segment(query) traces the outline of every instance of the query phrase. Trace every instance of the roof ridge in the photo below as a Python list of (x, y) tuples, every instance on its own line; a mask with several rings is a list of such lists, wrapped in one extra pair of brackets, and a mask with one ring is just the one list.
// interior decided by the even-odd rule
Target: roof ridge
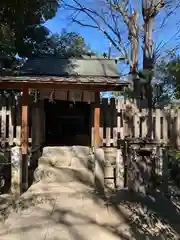
[(32, 59), (45, 58), (43, 59), (48, 58), (46, 59), (50, 58), (59, 59), (68, 59), (66, 60), (70, 59), (69, 60), (73, 59), (80, 60), (103, 60), (114, 61), (112, 60), (116, 61), (118, 59), (114, 58), (105, 58), (102, 56), (92, 56), (84, 55), (81, 57), (64, 57), (53, 55), (41, 55), (37, 56), (35, 55), (28, 58), (30, 59), (28, 60)]

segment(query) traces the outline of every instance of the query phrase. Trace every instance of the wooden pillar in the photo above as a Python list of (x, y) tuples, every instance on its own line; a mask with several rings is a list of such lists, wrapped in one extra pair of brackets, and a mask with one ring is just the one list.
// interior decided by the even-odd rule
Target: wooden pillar
[(95, 187), (98, 192), (102, 194), (104, 193), (104, 160), (104, 152), (102, 148), (101, 149), (99, 148), (100, 144), (100, 94), (101, 93), (97, 92), (95, 94), (95, 98), (94, 117), (94, 143), (93, 141), (94, 149), (95, 162), (94, 175), (94, 181)]
[(41, 100), (40, 103), (40, 122), (42, 131), (41, 132), (41, 145), (42, 147), (46, 139), (46, 134), (45, 121), (46, 119), (44, 105), (44, 100)]
[(22, 153), (21, 170), (21, 193), (22, 193), (27, 190), (28, 186), (28, 131), (29, 133), (28, 128), (28, 88), (24, 88), (23, 90), (22, 99), (22, 118), (21, 135), (21, 143)]
[(93, 144), (95, 149), (99, 147), (100, 143), (100, 94), (99, 92), (95, 92), (95, 101), (94, 116), (94, 144)]
[(32, 150), (32, 154), (30, 166), (32, 167), (36, 167), (37, 165), (37, 160), (39, 159), (40, 155), (40, 149), (43, 143), (44, 139), (43, 134), (44, 136), (44, 125), (43, 123), (44, 119), (42, 115), (42, 111), (43, 111), (42, 107), (41, 100), (38, 100), (37, 102), (33, 104), (32, 111)]

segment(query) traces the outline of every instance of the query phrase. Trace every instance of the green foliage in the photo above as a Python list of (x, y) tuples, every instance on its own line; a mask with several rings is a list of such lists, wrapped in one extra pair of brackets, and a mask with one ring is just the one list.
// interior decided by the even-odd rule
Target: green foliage
[(167, 64), (167, 67), (169, 75), (173, 82), (174, 80), (176, 88), (176, 90), (175, 88), (176, 98), (179, 99), (180, 99), (180, 58), (178, 55), (178, 57)]
[(0, 164), (7, 163), (8, 161), (7, 157), (3, 154), (5, 153), (0, 152)]
[[(141, 83), (139, 88), (142, 88), (144, 84), (150, 84), (153, 77), (161, 81), (160, 83), (152, 85), (153, 93), (153, 97), (152, 101), (153, 105), (156, 105), (163, 102), (165, 104), (169, 103), (170, 100), (175, 97), (180, 100), (180, 57), (178, 56), (170, 55), (170, 59), (167, 61), (163, 60), (157, 64), (156, 65), (155, 69), (153, 71), (143, 70), (138, 70), (137, 74)], [(133, 91), (130, 89), (126, 89), (120, 94), (122, 95), (129, 98), (133, 98)], [(117, 92), (113, 95), (117, 96)]]
[(169, 151), (168, 154), (169, 158), (171, 162), (175, 161), (180, 158), (180, 152), (178, 151)]
[(180, 97), (180, 57), (175, 55), (175, 56), (170, 54), (170, 56), (168, 60), (162, 60), (156, 67), (156, 72), (157, 78), (162, 80), (164, 84), (165, 88), (164, 89), (169, 96), (171, 98), (175, 98), (179, 99)]
[(180, 158), (180, 152), (176, 152), (176, 159)]
[[(140, 70), (136, 72), (137, 75), (138, 87), (140, 91), (140, 92), (144, 93), (144, 98), (147, 97), (145, 94), (147, 90), (147, 89), (151, 84), (152, 90), (152, 106), (156, 106), (163, 102), (164, 103), (168, 103), (169, 101), (169, 97), (166, 92), (164, 88), (164, 82), (157, 84), (152, 84), (152, 80), (155, 75), (154, 70)], [(126, 98), (132, 99), (136, 98), (135, 93), (132, 88), (126, 88), (122, 91), (118, 93), (114, 93), (115, 98), (116, 97), (121, 95), (125, 97)]]
[[(78, 57), (82, 55), (87, 53), (92, 54), (87, 46), (83, 37), (76, 33), (72, 32), (68, 33), (64, 29), (61, 35), (56, 34), (50, 35), (48, 30), (43, 24), (48, 20), (54, 17), (59, 6), (59, 0), (15, 0), (17, 1), (9, 0), (0, 0), (0, 10), (1, 14), (0, 21), (0, 58), (2, 54), (14, 61), (9, 62), (10, 66), (5, 67), (5, 71), (6, 75), (13, 75), (17, 73), (17, 66), (20, 64), (13, 60), (15, 60), (16, 53), (17, 54), (24, 59), (29, 57), (32, 55), (40, 55), (51, 54), (61, 56), (61, 57), (70, 56)], [(19, 91), (11, 90), (3, 90), (3, 88), (0, 92), (7, 95), (10, 94), (19, 94)]]
[(122, 88), (124, 89), (120, 92), (115, 92), (115, 94), (114, 94), (116, 97), (121, 95), (126, 98), (133, 99), (134, 99), (134, 94), (133, 90), (127, 87), (126, 88)]
[(108, 54), (104, 52), (103, 51), (103, 56), (104, 58), (108, 58)]
[(0, 25), (0, 53), (5, 55), (10, 58), (16, 54), (15, 41), (15, 39), (14, 35), (11, 31), (8, 26), (4, 25)]
[(140, 80), (142, 81), (140, 82), (150, 83), (153, 77), (154, 73), (152, 70), (143, 69), (145, 70), (140, 70), (137, 72)]
[(90, 50), (86, 44), (84, 38), (77, 33), (73, 32), (68, 32), (64, 29), (61, 34), (54, 34), (47, 36), (44, 40), (44, 41), (37, 45), (36, 46), (33, 51), (32, 54), (37, 55), (54, 55), (62, 57), (80, 57), (85, 54), (89, 54), (94, 55)]
[(17, 1), (9, 0), (1, 0), (0, 5), (1, 12), (0, 25), (0, 52), (4, 52), (10, 55), (18, 53), (21, 56), (27, 56), (32, 52), (36, 45), (40, 44), (49, 33), (49, 32), (42, 24), (49, 19), (55, 16), (55, 14), (59, 6), (59, 0), (25, 0), (27, 1), (21, 0), (15, 0)]
[[(34, 55), (55, 55), (61, 57), (80, 57), (85, 54), (91, 55), (95, 55), (85, 43), (85, 41), (83, 37), (78, 34), (74, 32), (66, 32), (64, 29), (61, 34), (55, 34), (49, 35), (43, 39), (43, 37), (37, 35), (37, 39), (39, 36), (39, 44), (36, 43), (32, 48), (27, 44), (26, 54), (27, 56)], [(16, 75), (18, 74), (17, 67), (23, 64), (23, 60), (15, 60), (13, 65), (12, 63), (10, 68), (3, 70), (4, 71), (6, 75)], [(16, 49), (14, 48), (13, 50), (13, 40), (9, 45), (10, 50), (9, 51), (8, 46), (4, 45), (0, 45), (4, 47), (3, 52), (7, 55), (12, 55), (16, 53)], [(11, 94), (15, 95), (19, 93), (19, 91), (9, 90), (7, 91), (2, 89), (1, 91), (0, 89), (0, 94), (2, 93), (6, 95)], [(31, 92), (33, 96), (34, 95), (33, 90)], [(7, 39), (4, 40), (7, 41)], [(12, 49), (10, 47), (11, 45)], [(24, 46), (25, 47), (26, 43)]]

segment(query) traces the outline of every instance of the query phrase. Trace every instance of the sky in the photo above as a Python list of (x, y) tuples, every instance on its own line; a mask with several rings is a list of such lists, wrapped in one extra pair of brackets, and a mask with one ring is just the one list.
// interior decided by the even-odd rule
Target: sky
[(49, 28), (52, 33), (59, 33), (61, 32), (63, 28), (70, 32), (71, 31), (76, 32), (83, 36), (87, 45), (94, 50), (102, 51), (107, 51), (108, 49), (109, 44), (107, 39), (103, 36), (103, 34), (98, 31), (91, 28), (85, 28), (73, 23), (69, 20), (67, 19), (68, 17), (68, 12), (67, 14), (64, 12), (60, 10), (59, 9), (55, 17), (52, 19), (48, 21), (47, 21), (45, 25)]
[[(107, 39), (99, 30), (87, 27), (83, 27), (79, 25), (72, 22), (68, 17), (69, 12), (59, 9), (55, 17), (44, 24), (48, 27), (51, 33), (61, 33), (62, 29), (66, 29), (66, 31), (71, 32), (71, 31), (79, 33), (80, 35), (84, 37), (86, 43), (93, 51), (97, 51), (99, 53), (108, 52), (109, 45), (109, 41)], [(180, 43), (180, 34), (178, 31), (178, 27), (176, 23), (180, 20), (180, 16), (178, 12), (172, 15), (165, 24), (165, 27), (161, 28), (159, 26), (163, 19), (166, 19), (167, 12), (161, 10), (161, 14), (156, 17), (156, 20), (154, 26), (154, 31), (153, 36), (155, 45), (160, 48), (160, 52), (161, 56), (167, 55), (166, 51), (172, 48), (176, 45), (179, 40)], [(129, 66), (119, 63), (119, 72), (125, 75), (129, 72)], [(140, 46), (140, 52), (139, 61), (140, 69), (142, 66), (142, 50)], [(120, 56), (116, 49), (112, 49), (112, 56)], [(109, 92), (103, 97), (109, 97), (110, 93)], [(87, 18), (85, 23), (89, 23)], [(71, 2), (73, 0), (66, 0)], [(85, 0), (88, 1), (94, 1), (92, 0)]]
[[(93, 51), (97, 51), (99, 53), (108, 52), (109, 45), (109, 41), (107, 39), (99, 30), (87, 27), (83, 27), (79, 25), (74, 23), (68, 18), (69, 12), (62, 9), (58, 9), (56, 16), (52, 19), (46, 22), (45, 24), (49, 29), (53, 33), (61, 33), (62, 29), (66, 29), (68, 32), (73, 31), (78, 33), (84, 37), (86, 43)], [(180, 15), (176, 13), (176, 14), (172, 15), (166, 23), (165, 27), (159, 28), (160, 23), (164, 19), (166, 19), (166, 12), (162, 10), (160, 14), (156, 17), (156, 21), (154, 25), (154, 42), (156, 47), (161, 46), (161, 54), (162, 56), (166, 53), (164, 52), (177, 44), (177, 34), (178, 28), (175, 23), (180, 19)], [(129, 66), (121, 64), (121, 72), (125, 73), (129, 71)], [(139, 59), (140, 69), (142, 66), (142, 47), (140, 47), (140, 61)], [(112, 48), (112, 56), (119, 56), (117, 50)], [(86, 2), (91, 2), (96, 0), (86, 0)], [(88, 19), (86, 19), (86, 23), (90, 23)], [(72, 0), (66, 0), (68, 1), (72, 4)], [(180, 40), (179, 37), (178, 41)], [(83, 0), (78, 0), (81, 1)], [(180, 37), (180, 32), (179, 35)]]
[[(70, 20), (66, 19), (68, 18), (68, 11), (66, 11), (59, 9), (57, 12), (56, 16), (52, 19), (48, 21), (47, 21), (45, 25), (49, 28), (52, 33), (60, 33), (64, 27), (68, 31), (73, 31), (77, 32), (82, 35), (85, 39), (86, 43), (94, 50), (101, 51), (103, 52), (108, 50), (109, 43), (106, 37), (101, 33), (98, 30), (86, 27), (82, 27), (76, 24), (73, 24)], [(164, 28), (158, 29), (160, 21), (166, 17), (165, 12), (161, 11), (163, 12), (157, 16), (154, 27), (156, 30), (154, 33), (155, 40), (158, 44), (162, 42), (169, 42), (169, 39), (171, 43), (175, 41), (175, 37), (173, 37), (176, 33), (177, 32), (176, 21), (180, 20), (179, 14), (174, 14), (169, 20)], [(87, 22), (88, 24), (88, 19)]]

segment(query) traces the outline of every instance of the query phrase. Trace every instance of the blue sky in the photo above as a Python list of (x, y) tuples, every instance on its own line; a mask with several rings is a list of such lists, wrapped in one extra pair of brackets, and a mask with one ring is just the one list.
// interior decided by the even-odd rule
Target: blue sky
[[(45, 26), (46, 25), (52, 33), (61, 33), (62, 29), (66, 29), (68, 32), (73, 31), (79, 33), (80, 35), (84, 37), (86, 43), (93, 51), (97, 51), (99, 53), (108, 52), (109, 44), (109, 42), (105, 36), (99, 31), (95, 29), (87, 27), (82, 27), (77, 24), (72, 22), (68, 17), (68, 13), (63, 10), (60, 9), (54, 18), (46, 22)], [(120, 70), (120, 72), (127, 72), (129, 71), (129, 67), (127, 65), (123, 65), (123, 66)], [(116, 51), (117, 50), (112, 48), (111, 52), (112, 56), (117, 56), (120, 54)]]
[[(82, 27), (76, 24), (72, 23), (72, 21), (68, 20), (68, 13), (63, 10), (60, 9), (54, 18), (46, 22), (45, 26), (46, 25), (52, 33), (61, 33), (62, 29), (66, 29), (68, 32), (73, 31), (78, 33), (84, 37), (86, 43), (91, 49), (100, 53), (107, 52), (109, 46), (109, 42), (105, 36), (99, 31), (98, 30), (87, 27)], [(159, 23), (166, 17), (166, 13), (162, 11), (157, 17), (154, 25), (154, 29), (156, 29), (156, 31), (154, 31), (154, 41), (157, 47), (160, 43), (163, 47), (161, 50), (161, 54), (164, 54), (166, 50), (176, 45), (176, 44), (178, 40), (180, 42), (176, 35), (178, 28), (175, 23), (180, 19), (179, 14), (175, 14), (172, 16), (170, 18), (166, 23), (165, 27), (160, 29), (159, 27)], [(129, 66), (126, 65), (126, 66), (120, 63), (120, 72), (125, 74), (129, 72)], [(112, 50), (112, 55), (119, 55), (116, 50)], [(140, 66), (142, 66), (142, 55), (140, 52)], [(107, 93), (107, 96), (109, 96), (109, 93)]]
[[(85, 38), (86, 42), (92, 49), (102, 51), (106, 51), (108, 48), (108, 41), (104, 35), (97, 30), (86, 27), (82, 27), (67, 20), (68, 14), (68, 13), (63, 10), (59, 9), (55, 17), (51, 20), (47, 21), (45, 25), (49, 28), (51, 32), (56, 33), (54, 32), (60, 33), (63, 28), (67, 28), (67, 31), (73, 31), (77, 32), (83, 36)], [(158, 30), (158, 26), (161, 20), (166, 16), (164, 11), (163, 13), (163, 11), (157, 16), (154, 28), (156, 29), (155, 36), (155, 40), (159, 43), (162, 41), (166, 42), (167, 40), (168, 42), (171, 38), (171, 43), (172, 41), (171, 37), (177, 32), (176, 21), (180, 20), (179, 14), (178, 13), (173, 15), (167, 23), (166, 27), (162, 28)]]
[(62, 11), (59, 10), (54, 18), (48, 21), (47, 21), (45, 25), (49, 28), (52, 33), (60, 33), (64, 27), (68, 31), (73, 31), (78, 33), (84, 37), (87, 44), (88, 45), (94, 50), (102, 51), (107, 51), (108, 47), (108, 41), (103, 35), (103, 34), (98, 31), (91, 28), (83, 28), (76, 24), (74, 24), (66, 19), (68, 16), (64, 13), (62, 16)]
[[(84, 37), (86, 43), (91, 49), (100, 53), (107, 52), (109, 46), (109, 42), (105, 36), (99, 31), (98, 30), (87, 27), (82, 27), (76, 24), (72, 23), (72, 21), (68, 20), (68, 16), (69, 12), (59, 9), (55, 17), (51, 20), (47, 21), (45, 25), (49, 28), (52, 33), (60, 33), (64, 27), (67, 31), (73, 31), (78, 33)], [(166, 13), (163, 11), (160, 12), (162, 13), (158, 15), (155, 23), (153, 28), (157, 30), (154, 33), (154, 41), (157, 47), (160, 43), (163, 47), (164, 46), (161, 50), (161, 54), (164, 54), (165, 50), (169, 49), (174, 46), (177, 42), (177, 36), (175, 36), (176, 32), (177, 32), (178, 28), (175, 23), (180, 19), (179, 14), (175, 14), (172, 16), (170, 18), (167, 22), (165, 27), (160, 29), (159, 28), (159, 23), (166, 17)], [(119, 55), (119, 53), (114, 49), (112, 49), (112, 55)], [(140, 67), (142, 64), (142, 55), (140, 52)], [(122, 72), (127, 71), (123, 69), (128, 69), (129, 67), (128, 66), (124, 68), (124, 65)], [(88, 23), (88, 19), (86, 22)]]

